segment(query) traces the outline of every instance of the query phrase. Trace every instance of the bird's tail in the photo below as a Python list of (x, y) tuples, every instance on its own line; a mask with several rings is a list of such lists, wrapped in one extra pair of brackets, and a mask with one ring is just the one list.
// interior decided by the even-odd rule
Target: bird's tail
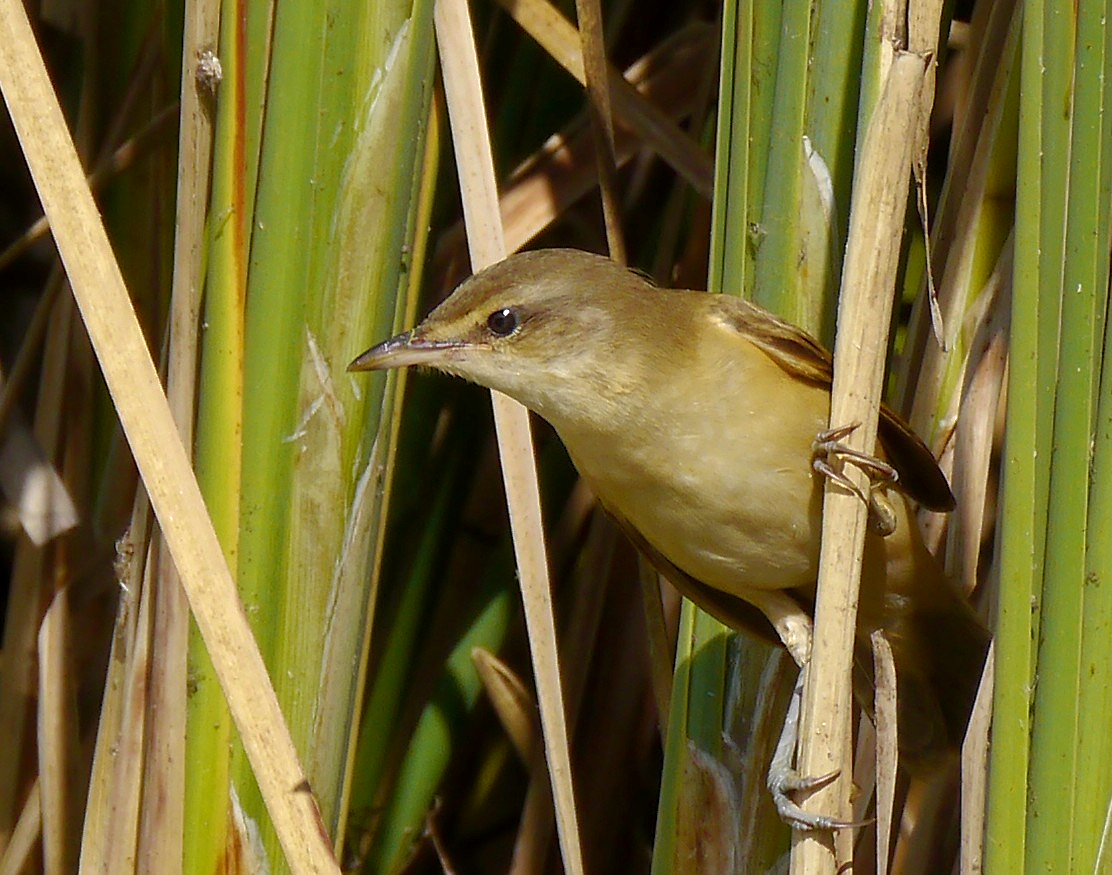
[[(915, 607), (902, 619), (899, 630), (884, 630), (897, 639), (892, 642), (897, 682), (897, 721), (901, 764), (913, 773), (931, 769), (940, 760), (960, 750), (977, 693), (991, 637), (986, 627), (966, 600), (939, 576), (938, 585), (946, 591), (929, 604)], [(869, 642), (859, 641), (857, 647), (857, 681), (871, 693), (873, 688), (873, 661)], [(863, 699), (864, 689), (859, 689), (859, 700)]]

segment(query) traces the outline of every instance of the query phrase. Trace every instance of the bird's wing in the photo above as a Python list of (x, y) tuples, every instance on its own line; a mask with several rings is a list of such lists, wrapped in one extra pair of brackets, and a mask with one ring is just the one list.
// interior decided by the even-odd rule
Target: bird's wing
[[(752, 344), (760, 349), (789, 374), (830, 391), (833, 376), (831, 355), (807, 333), (743, 299), (719, 294), (720, 314), (724, 321)], [(878, 437), (886, 459), (899, 474), (898, 488), (928, 509), (942, 511), (952, 510), (956, 503), (947, 481), (930, 450), (905, 421), (887, 405), (881, 404)]]
[(952, 511), (957, 503), (947, 480), (930, 450), (903, 418), (882, 403), (878, 431), (881, 444), (889, 461), (899, 474), (901, 487), (906, 494), (928, 509), (934, 511)]

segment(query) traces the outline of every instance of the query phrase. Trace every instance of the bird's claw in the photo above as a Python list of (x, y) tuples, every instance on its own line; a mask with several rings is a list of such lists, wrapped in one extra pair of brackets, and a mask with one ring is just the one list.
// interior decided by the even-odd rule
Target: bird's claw
[(793, 768), (780, 768), (773, 766), (769, 771), (767, 778), (767, 785), (780, 818), (793, 829), (802, 831), (833, 830), (864, 826), (867, 822), (846, 821), (820, 814), (804, 811), (788, 794), (797, 791), (813, 791), (828, 785), (838, 777), (840, 772), (836, 770), (825, 775), (804, 777)]
[[(812, 444), (812, 466), (814, 470), (856, 495), (868, 508), (870, 525), (879, 535), (888, 536), (896, 529), (896, 513), (875, 487), (894, 484), (898, 479), (898, 472), (882, 460), (844, 445), (841, 441), (859, 427), (860, 422), (820, 432)], [(870, 490), (868, 496), (851, 480), (845, 475), (843, 468), (847, 462), (856, 466), (870, 479)]]
[(793, 829), (802, 831), (831, 830), (859, 827), (871, 821), (846, 821), (836, 818), (805, 811), (788, 794), (798, 791), (812, 792), (828, 785), (839, 777), (840, 771), (836, 770), (822, 776), (803, 776), (792, 766), (793, 754), (798, 739), (799, 715), (806, 670), (805, 666), (800, 672), (790, 699), (781, 734), (768, 769), (766, 784), (781, 819)]

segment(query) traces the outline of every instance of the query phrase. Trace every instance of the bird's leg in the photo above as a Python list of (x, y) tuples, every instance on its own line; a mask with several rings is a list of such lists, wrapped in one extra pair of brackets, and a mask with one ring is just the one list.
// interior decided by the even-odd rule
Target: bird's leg
[(791, 827), (798, 830), (836, 829), (855, 825), (832, 818), (803, 811), (789, 796), (789, 792), (812, 790), (823, 787), (837, 777), (838, 772), (816, 777), (804, 777), (793, 767), (793, 757), (798, 737), (799, 713), (805, 675), (810, 658), (813, 633), (812, 619), (791, 596), (776, 590), (749, 590), (744, 597), (761, 610), (772, 624), (785, 647), (799, 666), (799, 673), (779, 740), (770, 764), (766, 782), (781, 819)]
[(744, 599), (759, 609), (773, 626), (781, 642), (799, 667), (803, 668), (808, 662), (810, 658), (813, 633), (813, 626), (811, 618), (795, 599), (785, 592), (778, 590), (747, 590), (744, 595)]
[(840, 829), (861, 826), (865, 823), (844, 821), (831, 817), (805, 811), (788, 795), (795, 791), (813, 791), (826, 786), (838, 777), (839, 771), (834, 771), (822, 776), (804, 777), (793, 766), (794, 753), (797, 747), (801, 698), (807, 670), (804, 665), (800, 671), (790, 699), (782, 731), (769, 766), (766, 782), (780, 818), (793, 829), (804, 831)]
[[(880, 489), (898, 481), (898, 472), (891, 466), (875, 457), (844, 445), (841, 441), (859, 427), (860, 423), (819, 432), (812, 446), (812, 466), (815, 471), (827, 477), (858, 496), (869, 510), (869, 519), (871, 527), (882, 536), (890, 535), (896, 528), (896, 514)], [(843, 469), (846, 462), (855, 465), (866, 474), (870, 482), (869, 493), (867, 497), (855, 483), (845, 476)]]

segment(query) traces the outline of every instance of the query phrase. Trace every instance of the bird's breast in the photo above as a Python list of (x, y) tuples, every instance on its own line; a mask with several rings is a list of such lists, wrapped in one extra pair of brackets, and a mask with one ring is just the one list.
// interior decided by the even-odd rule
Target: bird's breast
[(828, 399), (825, 392), (791, 378), (763, 356), (759, 362), (720, 379), (714, 397), (664, 385), (642, 400), (633, 419), (583, 427), (576, 423), (555, 424), (576, 466), (606, 506), (624, 517), (659, 551), (685, 572), (714, 587), (740, 595), (747, 589), (774, 589), (813, 586), (816, 574), (821, 524), (821, 490), (811, 468), (811, 443), (826, 424)]

